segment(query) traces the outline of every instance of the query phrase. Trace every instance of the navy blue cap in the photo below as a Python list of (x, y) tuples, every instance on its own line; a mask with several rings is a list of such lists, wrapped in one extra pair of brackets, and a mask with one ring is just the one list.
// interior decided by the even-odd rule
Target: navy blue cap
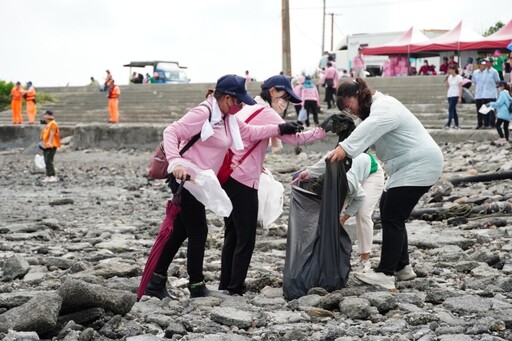
[(225, 75), (218, 79), (216, 85), (215, 90), (221, 93), (229, 95), (234, 96), (239, 100), (244, 103), (250, 105), (256, 104), (256, 102), (247, 92), (245, 86), (246, 78), (239, 76), (232, 74), (234, 75)]
[(45, 111), (44, 115), (48, 115), (53, 116), (54, 115), (52, 111), (50, 110), (46, 110), (46, 113)]
[(287, 92), (290, 97), (290, 102), (295, 103), (300, 103), (302, 102), (301, 98), (296, 95), (292, 88), (291, 83), (291, 78), (283, 75), (277, 75), (271, 77), (264, 81), (262, 85), (261, 84), (262, 89), (269, 89), (273, 87), (278, 90), (283, 90)]

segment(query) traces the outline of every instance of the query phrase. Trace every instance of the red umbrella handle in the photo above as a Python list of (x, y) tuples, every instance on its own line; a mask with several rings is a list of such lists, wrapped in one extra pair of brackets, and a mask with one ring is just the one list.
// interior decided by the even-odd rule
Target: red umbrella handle
[[(184, 186), (186, 180), (182, 180), (184, 181), (181, 181), (175, 194), (173, 195), (176, 196), (180, 196)], [(187, 181), (189, 178), (189, 176), (187, 176)]]
[(187, 175), (186, 179), (181, 181), (178, 186), (176, 193), (174, 193), (173, 198), (172, 200), (175, 204), (180, 205), (181, 199), (181, 195), (185, 182), (185, 181), (190, 180), (190, 175)]

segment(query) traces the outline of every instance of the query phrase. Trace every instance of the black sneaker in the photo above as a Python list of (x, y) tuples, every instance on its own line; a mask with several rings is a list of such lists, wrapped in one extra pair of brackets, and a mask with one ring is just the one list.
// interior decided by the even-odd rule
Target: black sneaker
[(192, 298), (203, 297), (209, 296), (210, 291), (208, 289), (203, 281), (198, 283), (192, 284), (188, 284), (187, 286), (189, 290), (191, 299)]

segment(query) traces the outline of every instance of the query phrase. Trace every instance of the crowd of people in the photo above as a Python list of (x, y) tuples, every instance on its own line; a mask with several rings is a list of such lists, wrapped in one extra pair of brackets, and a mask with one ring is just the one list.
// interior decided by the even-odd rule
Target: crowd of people
[[(234, 75), (227, 75), (218, 79), (214, 90), (209, 90), (204, 101), (165, 129), (163, 146), (168, 163), (169, 186), (174, 194), (181, 183), (203, 171), (212, 170), (217, 175), (228, 151), (233, 155), (229, 163), (232, 170), (227, 180), (221, 184), (232, 204), (232, 211), (225, 219), (225, 232), (218, 289), (230, 295), (245, 295), (245, 280), (255, 245), (258, 207), (258, 186), (268, 146), (275, 144), (275, 139), (296, 145), (310, 143), (323, 138), (333, 129), (333, 116), (338, 115), (360, 122), (350, 136), (325, 155), (332, 163), (350, 157), (353, 165), (347, 174), (349, 189), (344, 207), (339, 210), (339, 219), (341, 226), (352, 216), (356, 216), (360, 259), (354, 274), (362, 282), (390, 289), (395, 287), (395, 277), (399, 280), (409, 280), (416, 277), (409, 260), (405, 222), (418, 200), (439, 178), (444, 163), (441, 150), (415, 116), (394, 98), (371, 89), (363, 79), (346, 80), (335, 86), (334, 103), (341, 113), (334, 114), (321, 123), (314, 117), (317, 127), (303, 131), (304, 127), (296, 122), (286, 122), (280, 117), (289, 104), (318, 108), (318, 92), (308, 76), (293, 89), (290, 77), (282, 75), (273, 76), (262, 82), (260, 94), (254, 98), (249, 96), (245, 88), (246, 78)], [(203, 273), (203, 260), (208, 230), (204, 204), (185, 188), (181, 191), (181, 209), (174, 219), (174, 230), (167, 241), (144, 294), (161, 299), (174, 296), (167, 290), (167, 270), (183, 242), (188, 239), (187, 254), (188, 289), (191, 297), (204, 297), (210, 294)], [(373, 234), (373, 224), (371, 216), (379, 200), (384, 233), (380, 265), (373, 271), (369, 263)], [(326, 169), (324, 159), (299, 174), (296, 180), (321, 176)], [(375, 155), (366, 152), (373, 144), (377, 150)], [(199, 134), (203, 137), (190, 144), (191, 139)], [(313, 96), (306, 101), (299, 93)], [(384, 171), (389, 179), (384, 183)]]

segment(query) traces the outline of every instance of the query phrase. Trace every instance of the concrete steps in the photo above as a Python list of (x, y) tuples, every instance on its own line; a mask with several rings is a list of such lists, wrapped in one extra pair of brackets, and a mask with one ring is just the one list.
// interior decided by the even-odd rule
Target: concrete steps
[[(201, 102), (204, 98), (206, 90), (214, 87), (214, 83), (196, 84), (146, 84), (121, 86), (120, 109), (120, 121), (128, 123), (157, 123), (168, 124), (179, 118), (190, 108)], [(428, 128), (440, 128), (447, 122), (447, 108), (446, 91), (443, 81), (445, 76), (417, 76), (415, 77), (380, 78), (366, 78), (370, 86), (384, 93), (394, 96), (407, 106), (420, 120)], [(60, 125), (71, 125), (82, 123), (107, 122), (108, 114), (106, 93), (89, 87), (50, 87), (37, 89), (39, 93), (45, 93), (51, 95), (56, 102), (48, 102), (38, 103), (38, 121), (43, 112), (48, 109), (53, 110)], [(458, 107), (459, 116), (462, 126), (469, 128), (474, 126), (476, 122), (474, 105), (464, 104)], [(0, 112), (0, 125), (10, 124), (12, 115), (10, 110)], [(253, 96), (259, 94), (261, 83), (253, 82), (248, 84), (248, 92)], [(290, 119), (295, 117), (294, 110), (291, 105), (288, 110)], [(324, 98), (323, 88), (320, 88), (321, 98)], [(320, 119), (325, 118), (321, 114)]]

